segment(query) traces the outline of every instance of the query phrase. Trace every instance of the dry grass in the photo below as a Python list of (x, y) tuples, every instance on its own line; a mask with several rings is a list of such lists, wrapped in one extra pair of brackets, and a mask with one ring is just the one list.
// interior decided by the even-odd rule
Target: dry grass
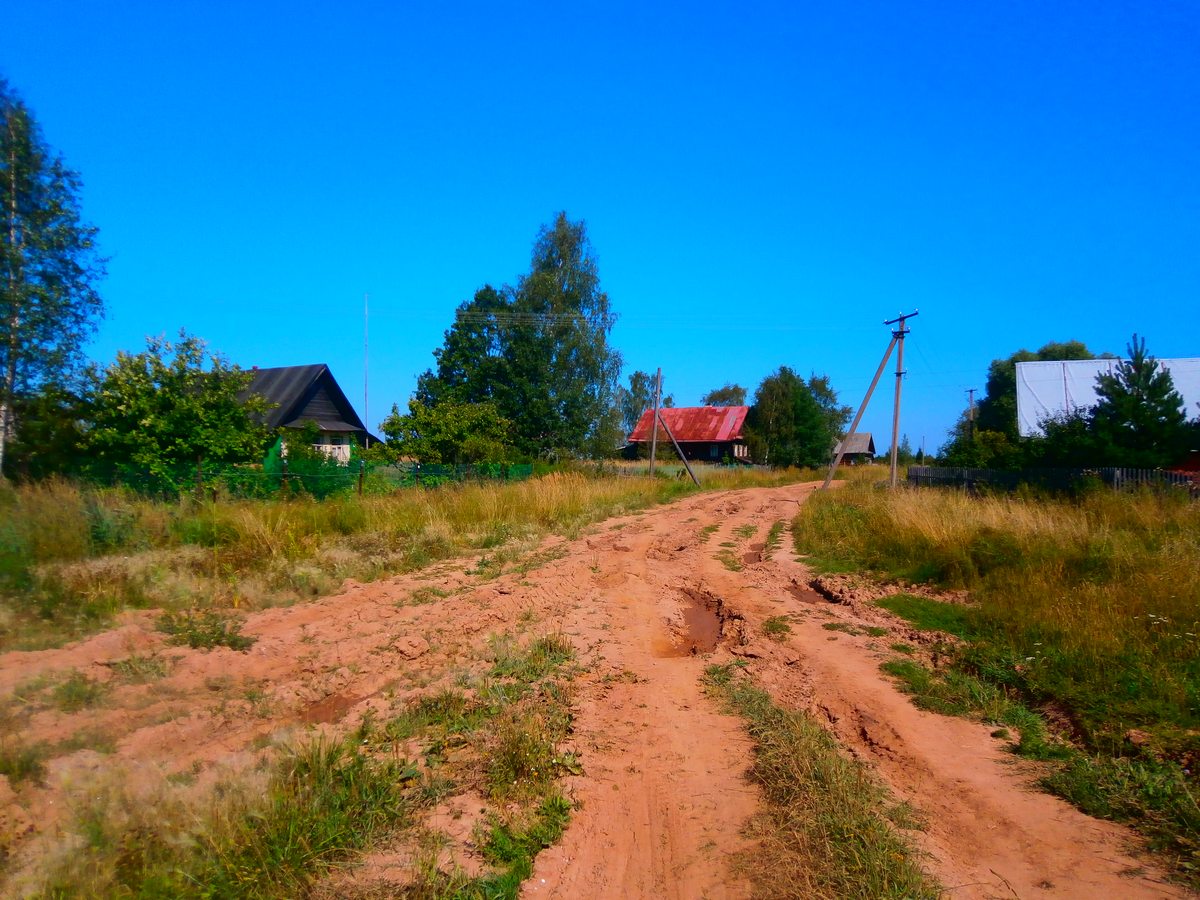
[[(1195, 775), (1200, 759), (1200, 504), (1172, 494), (1099, 492), (1074, 499), (975, 497), (946, 490), (880, 490), (853, 484), (842, 490), (813, 497), (794, 522), (797, 547), (816, 565), (871, 570), (886, 575), (968, 590), (974, 603), (967, 607), (898, 596), (884, 604), (919, 627), (957, 634), (964, 642), (946, 649), (952, 667), (932, 674), (908, 660), (892, 661), (890, 668), (926, 706), (1012, 724), (1004, 710), (1024, 716), (1017, 753), (1060, 761), (1043, 783), (1091, 814), (1132, 822), (1179, 863), (1181, 875), (1195, 880), (1200, 849), (1200, 810)], [(1028, 739), (1045, 731), (1049, 741)]]
[[(451, 556), (520, 542), (531, 546), (548, 533), (574, 537), (589, 523), (677, 498), (695, 490), (688, 481), (564, 472), (516, 483), (491, 482), (408, 489), (383, 496), (203, 502), (187, 499), (171, 503), (146, 500), (120, 489), (94, 489), (59, 480), (18, 487), (0, 487), (0, 649), (35, 649), (64, 642), (101, 628), (118, 612), (131, 607), (177, 611), (196, 606), (253, 609), (311, 599), (334, 591), (347, 577), (363, 581), (418, 568)], [(705, 471), (704, 488), (733, 488), (796, 481), (801, 472), (714, 468)]]

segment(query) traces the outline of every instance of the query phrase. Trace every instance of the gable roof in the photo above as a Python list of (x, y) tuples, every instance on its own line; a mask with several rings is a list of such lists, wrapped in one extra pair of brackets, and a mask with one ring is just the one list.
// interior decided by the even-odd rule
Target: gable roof
[[(869, 454), (874, 456), (876, 452), (872, 434), (868, 432), (856, 432), (846, 438), (844, 442), (846, 445), (844, 453), (849, 454)], [(841, 451), (841, 446), (843, 442), (839, 442), (834, 449), (835, 454)]]
[[(704, 406), (696, 407), (661, 408), (659, 414), (679, 443), (694, 442), (725, 442), (743, 439), (742, 429), (749, 410), (749, 406), (735, 406), (725, 407)], [(649, 441), (651, 437), (653, 416), (653, 409), (646, 409), (629, 438), (630, 442)]]
[(253, 378), (245, 394), (260, 394), (276, 406), (267, 412), (266, 423), (271, 428), (285, 427), (294, 429), (312, 421), (322, 431), (367, 433), (367, 429), (339, 386), (326, 363), (308, 365), (277, 367), (251, 370)]

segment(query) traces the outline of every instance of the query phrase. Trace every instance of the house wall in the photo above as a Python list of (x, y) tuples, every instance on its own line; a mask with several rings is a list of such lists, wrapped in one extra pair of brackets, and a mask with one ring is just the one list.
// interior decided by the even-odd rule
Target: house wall
[(349, 463), (351, 454), (351, 434), (321, 433), (317, 441), (312, 445), (315, 450), (323, 453), (328, 457), (343, 463)]

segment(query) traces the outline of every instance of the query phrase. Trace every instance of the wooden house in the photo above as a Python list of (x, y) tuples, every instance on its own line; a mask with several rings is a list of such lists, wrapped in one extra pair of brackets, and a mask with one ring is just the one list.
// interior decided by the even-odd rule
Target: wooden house
[(871, 463), (877, 455), (871, 432), (856, 432), (835, 446), (833, 452), (835, 456), (841, 450), (842, 444), (846, 444), (845, 452), (841, 461), (848, 464)]
[[(717, 462), (725, 461), (749, 463), (749, 455), (744, 433), (745, 420), (749, 410), (749, 406), (735, 406), (725, 407), (690, 407), (662, 408), (658, 413), (678, 442), (686, 458), (690, 460)], [(629, 447), (635, 452), (640, 448), (649, 446), (652, 435), (653, 410), (646, 410), (629, 437)], [(660, 429), (658, 442), (669, 446), (670, 440), (664, 430)]]
[(364, 448), (380, 440), (371, 435), (325, 364), (313, 364), (268, 368), (255, 367), (250, 371), (254, 378), (245, 393), (262, 395), (274, 407), (267, 412), (266, 423), (270, 428), (299, 429), (311, 424), (316, 426), (317, 439), (313, 447), (329, 456), (348, 463), (352, 441)]

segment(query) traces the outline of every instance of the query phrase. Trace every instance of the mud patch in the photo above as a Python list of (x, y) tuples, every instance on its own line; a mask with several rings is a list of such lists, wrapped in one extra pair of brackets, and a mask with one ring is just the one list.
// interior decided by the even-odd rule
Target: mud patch
[(658, 644), (655, 648), (655, 655), (661, 658), (681, 657), (710, 654), (723, 643), (742, 644), (744, 640), (742, 617), (730, 612), (722, 599), (707, 591), (700, 589), (685, 588), (681, 590), (683, 596), (678, 619), (669, 622), (671, 632), (669, 641)]
[(300, 713), (300, 721), (305, 724), (327, 724), (337, 722), (344, 718), (347, 712), (366, 698), (357, 696), (338, 694), (333, 694), (309, 705)]
[(825, 598), (814, 590), (793, 580), (787, 585), (786, 590), (796, 599), (805, 603), (822, 603), (827, 602)]

